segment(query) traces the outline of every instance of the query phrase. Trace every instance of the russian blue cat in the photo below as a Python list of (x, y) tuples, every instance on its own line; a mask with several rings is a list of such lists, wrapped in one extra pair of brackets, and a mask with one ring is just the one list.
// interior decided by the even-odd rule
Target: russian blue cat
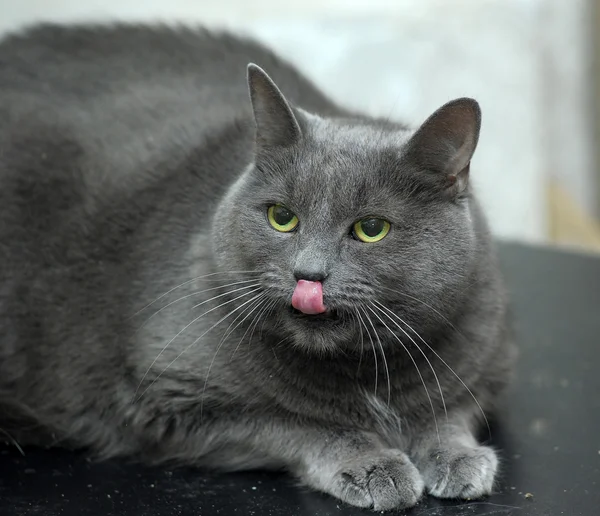
[(38, 443), (86, 448), (98, 458), (125, 456), (148, 462), (181, 462), (215, 469), (283, 468), (306, 485), (357, 506), (381, 510), (413, 506), (425, 492), (441, 498), (475, 498), (491, 493), (498, 464), (497, 452), (475, 439), (509, 375), (514, 353), (506, 328), (506, 297), (485, 218), (469, 183), (470, 163), (479, 138), (481, 115), (477, 102), (466, 97), (446, 103), (415, 129), (347, 110), (333, 102), (284, 60), (251, 40), (200, 30), (125, 25), (63, 27), (43, 24), (6, 37), (0, 44), (0, 428), (21, 444)]

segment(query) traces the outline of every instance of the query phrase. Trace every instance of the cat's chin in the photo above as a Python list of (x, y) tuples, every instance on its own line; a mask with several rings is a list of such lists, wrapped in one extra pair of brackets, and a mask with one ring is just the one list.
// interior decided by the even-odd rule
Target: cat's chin
[(322, 314), (311, 315), (302, 313), (290, 307), (287, 324), (293, 335), (295, 345), (296, 345), (307, 351), (311, 352), (333, 354), (338, 353), (343, 349), (347, 347), (349, 341), (352, 341), (354, 331), (351, 323), (339, 312), (335, 310), (329, 310)]

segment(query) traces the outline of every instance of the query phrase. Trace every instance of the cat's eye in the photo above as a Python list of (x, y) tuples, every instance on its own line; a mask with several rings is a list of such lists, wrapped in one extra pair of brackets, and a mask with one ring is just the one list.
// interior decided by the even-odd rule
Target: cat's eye
[(298, 218), (294, 213), (284, 206), (279, 204), (269, 206), (267, 213), (269, 222), (274, 229), (281, 232), (291, 232), (296, 228), (299, 222)]
[(389, 233), (391, 226), (389, 222), (383, 219), (377, 218), (368, 218), (357, 221), (353, 226), (353, 236), (360, 241), (367, 243), (374, 243), (380, 241)]

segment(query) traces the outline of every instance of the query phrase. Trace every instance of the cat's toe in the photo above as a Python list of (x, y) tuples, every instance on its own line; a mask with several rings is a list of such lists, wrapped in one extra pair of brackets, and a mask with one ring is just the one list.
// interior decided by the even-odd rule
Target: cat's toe
[(421, 497), (424, 489), (424, 484), (420, 474), (416, 468), (405, 454), (397, 450), (387, 450), (376, 455), (370, 455), (354, 459), (344, 464), (337, 474), (340, 498), (349, 504), (381, 511), (411, 507), (415, 505)]
[(484, 446), (472, 447), (464, 447), (449, 449), (436, 449), (429, 455), (428, 460), (422, 472), (426, 487), (429, 493), (435, 497), (444, 498), (474, 499), (491, 494), (498, 465), (498, 458), (493, 449)]

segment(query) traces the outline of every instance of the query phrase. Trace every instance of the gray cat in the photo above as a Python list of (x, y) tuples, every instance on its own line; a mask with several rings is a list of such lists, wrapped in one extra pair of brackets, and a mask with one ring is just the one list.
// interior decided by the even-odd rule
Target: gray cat
[(442, 106), (416, 130), (339, 108), (288, 64), (255, 42), (199, 30), (119, 25), (112, 27), (43, 25), (6, 37), (0, 46), (0, 428), (18, 442), (83, 447), (99, 458), (126, 456), (149, 462), (189, 463), (221, 470), (282, 467), (306, 485), (354, 505), (380, 510), (413, 506), (425, 492), (441, 498), (475, 498), (491, 493), (499, 462), (495, 451), (475, 440), (507, 379), (514, 353), (505, 327), (505, 296), (486, 223), (469, 184), (469, 166), (480, 131), (480, 109), (474, 100), (462, 98)]

